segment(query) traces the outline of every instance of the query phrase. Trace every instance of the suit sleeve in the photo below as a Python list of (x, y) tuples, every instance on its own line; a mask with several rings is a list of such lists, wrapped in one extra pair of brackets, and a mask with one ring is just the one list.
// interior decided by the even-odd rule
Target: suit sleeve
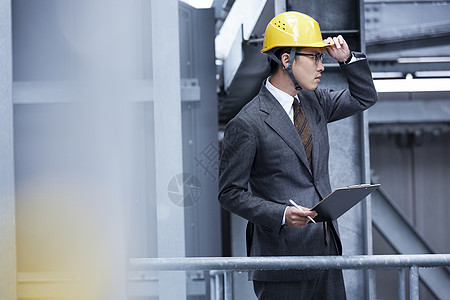
[(225, 209), (242, 217), (255, 224), (265, 226), (277, 232), (281, 229), (281, 224), (285, 206), (256, 196), (250, 191), (249, 184), (253, 163), (257, 147), (257, 139), (248, 122), (241, 118), (234, 118), (227, 124), (222, 145), (222, 153), (219, 168), (219, 193), (218, 200)]
[(347, 79), (348, 89), (338, 91), (328, 90), (316, 90), (316, 94), (323, 109), (328, 122), (331, 122), (342, 119), (367, 109), (376, 103), (378, 99), (378, 95), (374, 85), (367, 58), (350, 64), (340, 64), (342, 70)]

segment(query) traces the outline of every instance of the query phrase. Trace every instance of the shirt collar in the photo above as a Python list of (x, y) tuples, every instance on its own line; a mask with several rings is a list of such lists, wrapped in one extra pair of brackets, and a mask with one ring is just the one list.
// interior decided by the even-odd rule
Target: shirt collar
[(281, 105), (288, 115), (292, 107), (293, 101), (293, 96), (292, 96), (285, 92), (279, 89), (272, 85), (269, 80), (270, 78), (271, 77), (267, 78), (265, 86), (268, 90), (277, 100)]

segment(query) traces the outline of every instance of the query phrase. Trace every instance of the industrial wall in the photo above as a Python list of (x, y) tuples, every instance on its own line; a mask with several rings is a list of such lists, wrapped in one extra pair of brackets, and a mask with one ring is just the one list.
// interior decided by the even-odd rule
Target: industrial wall
[[(371, 153), (371, 166), (373, 170), (374, 180), (381, 183), (384, 190), (391, 198), (424, 239), (436, 253), (450, 253), (450, 238), (448, 231), (450, 224), (448, 213), (450, 209), (450, 204), (448, 200), (450, 193), (450, 172), (450, 133), (437, 131), (431, 132), (412, 132), (376, 134), (372, 134), (370, 139)], [(377, 285), (377, 298), (382, 299), (396, 299), (397, 281), (397, 275), (394, 271), (377, 271), (376, 281)], [(374, 236), (374, 254), (393, 254), (397, 253), (389, 243), (375, 229)], [(422, 299), (436, 299), (423, 284), (420, 289)]]

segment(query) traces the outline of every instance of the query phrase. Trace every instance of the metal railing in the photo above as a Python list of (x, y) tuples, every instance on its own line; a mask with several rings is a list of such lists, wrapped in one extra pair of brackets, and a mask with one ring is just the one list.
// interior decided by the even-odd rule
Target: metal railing
[(269, 257), (220, 257), (164, 258), (132, 258), (129, 265), (131, 270), (177, 271), (188, 270), (210, 270), (210, 281), (212, 285), (211, 295), (215, 300), (223, 299), (232, 300), (232, 272), (256, 270), (275, 270), (348, 269), (398, 269), (399, 275), (399, 284), (398, 299), (402, 300), (406, 299), (405, 269), (409, 269), (409, 283), (410, 299), (419, 299), (419, 268), (450, 267), (450, 254), (424, 254), (420, 255), (409, 255), (333, 256)]

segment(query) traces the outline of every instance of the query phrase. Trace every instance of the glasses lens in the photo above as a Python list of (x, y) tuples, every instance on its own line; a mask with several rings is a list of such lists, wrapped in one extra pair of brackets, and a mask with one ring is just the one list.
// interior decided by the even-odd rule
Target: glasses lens
[(314, 54), (304, 53), (296, 52), (295, 55), (300, 55), (313, 57), (315, 61), (316, 64), (320, 63), (319, 62), (319, 61), (323, 61), (324, 54), (322, 53), (318, 53)]
[(315, 63), (318, 64), (319, 62), (320, 60), (320, 62), (323, 61), (324, 54), (322, 53), (318, 53), (314, 55)]

